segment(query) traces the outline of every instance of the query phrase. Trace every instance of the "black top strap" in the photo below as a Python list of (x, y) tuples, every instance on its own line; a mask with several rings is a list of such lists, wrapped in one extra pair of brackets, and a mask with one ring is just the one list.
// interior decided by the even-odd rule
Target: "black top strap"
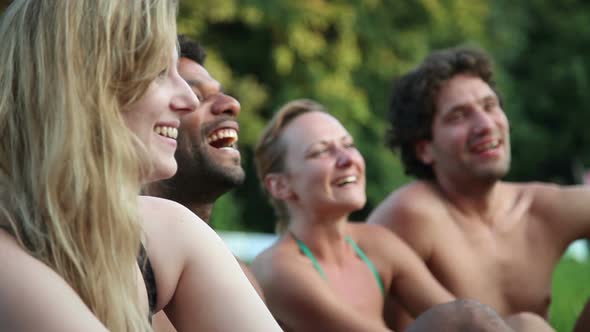
[(14, 236), (15, 235), (12, 228), (8, 225), (0, 224), (0, 229), (3, 229), (10, 234)]
[(155, 276), (148, 257), (145, 248), (143, 244), (141, 244), (139, 254), (137, 260), (139, 266), (143, 277), (147, 292), (150, 314), (150, 322), (151, 320), (151, 316), (155, 313), (155, 309), (157, 302), (157, 289), (156, 285)]

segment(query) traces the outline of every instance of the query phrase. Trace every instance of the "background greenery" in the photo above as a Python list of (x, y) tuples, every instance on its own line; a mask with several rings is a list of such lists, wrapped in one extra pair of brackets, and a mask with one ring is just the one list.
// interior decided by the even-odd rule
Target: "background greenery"
[(587, 262), (583, 263), (570, 259), (564, 257), (554, 273), (553, 280), (553, 301), (550, 307), (550, 322), (557, 332), (567, 332), (572, 331), (576, 320), (585, 303), (590, 296), (590, 287), (588, 284), (588, 276), (590, 276), (590, 263)]
[[(590, 58), (590, 2), (582, 0), (545, 1), (541, 0), (339, 0), (188, 0), (181, 3), (180, 31), (200, 41), (210, 53), (206, 66), (242, 104), (240, 141), (247, 178), (245, 185), (221, 198), (214, 211), (213, 224), (218, 229), (272, 232), (274, 223), (272, 211), (261, 193), (253, 167), (252, 148), (265, 122), (280, 105), (294, 98), (313, 98), (326, 105), (345, 125), (355, 137), (367, 164), (368, 205), (355, 218), (361, 219), (390, 192), (408, 181), (396, 156), (384, 148), (383, 139), (391, 80), (418, 64), (432, 49), (471, 44), (486, 49), (496, 60), (498, 81), (512, 128), (513, 162), (509, 179), (549, 181), (567, 184), (578, 182), (583, 165), (590, 165), (590, 132), (586, 130), (590, 114), (584, 110), (589, 101)], [(588, 283), (590, 266), (565, 259), (556, 271), (551, 319), (558, 331), (570, 331), (575, 317), (590, 294)]]
[(355, 217), (362, 218), (391, 191), (408, 181), (396, 156), (387, 150), (383, 143), (391, 80), (416, 65), (433, 49), (462, 45), (480, 46), (490, 52), (497, 63), (497, 79), (512, 126), (513, 164), (509, 179), (514, 180), (545, 180), (570, 184), (578, 180), (578, 170), (583, 164), (590, 165), (590, 134), (586, 129), (590, 116), (584, 109), (589, 102), (590, 59), (586, 55), (590, 50), (590, 3), (582, 0), (543, 1), (483, 0), (305, 0), (181, 0), (180, 31), (198, 40), (207, 48), (209, 55), (206, 66), (242, 104), (240, 142), (248, 178), (245, 185), (224, 197), (218, 204), (213, 217), (213, 224), (220, 229), (272, 232), (274, 223), (272, 212), (261, 192), (253, 167), (252, 148), (266, 121), (279, 106), (292, 99), (306, 97), (318, 100), (340, 119), (355, 137), (367, 162), (368, 206)]

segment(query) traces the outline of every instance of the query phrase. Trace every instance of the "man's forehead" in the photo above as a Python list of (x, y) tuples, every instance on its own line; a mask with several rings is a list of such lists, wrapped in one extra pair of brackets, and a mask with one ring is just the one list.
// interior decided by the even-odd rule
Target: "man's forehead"
[(493, 89), (479, 77), (472, 75), (461, 74), (455, 76), (442, 84), (439, 90), (436, 101), (437, 111), (448, 111), (457, 107), (468, 104), (481, 102), (483, 100), (490, 97), (497, 97)]
[(205, 67), (198, 63), (190, 59), (185, 57), (181, 57), (178, 62), (179, 70), (184, 72), (197, 74), (209, 76), (209, 74)]
[(194, 85), (198, 85), (209, 82), (213, 80), (212, 76), (209, 73), (204, 67), (196, 62), (184, 57), (179, 59), (179, 73), (189, 84)]

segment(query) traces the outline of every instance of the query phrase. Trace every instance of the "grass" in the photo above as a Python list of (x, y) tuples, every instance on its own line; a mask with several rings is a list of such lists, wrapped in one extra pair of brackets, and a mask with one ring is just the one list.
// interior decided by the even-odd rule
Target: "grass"
[(571, 332), (578, 316), (587, 301), (590, 297), (590, 262), (581, 263), (569, 258), (563, 258), (560, 262), (553, 276), (553, 283), (552, 287), (553, 293), (553, 301), (550, 308), (550, 322), (557, 332)]

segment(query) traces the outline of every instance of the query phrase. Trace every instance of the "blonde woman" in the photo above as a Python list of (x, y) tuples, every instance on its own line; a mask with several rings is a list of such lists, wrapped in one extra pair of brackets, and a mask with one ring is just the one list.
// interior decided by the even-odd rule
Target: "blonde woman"
[[(0, 328), (9, 331), (150, 331), (149, 311), (165, 310), (179, 331), (218, 330), (274, 331), (278, 327), (219, 238), (193, 214), (171, 202), (137, 196), (143, 183), (171, 176), (176, 170), (174, 138), (181, 116), (194, 110), (199, 102), (176, 70), (176, 1), (167, 0), (111, 1), (107, 0), (14, 0), (0, 21), (0, 179)], [(150, 277), (143, 280), (140, 268)], [(139, 251), (145, 259), (137, 260)]]

